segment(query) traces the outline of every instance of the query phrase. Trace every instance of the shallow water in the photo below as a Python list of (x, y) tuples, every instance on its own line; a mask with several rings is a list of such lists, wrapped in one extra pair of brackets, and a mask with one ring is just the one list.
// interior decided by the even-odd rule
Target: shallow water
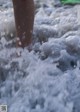
[[(13, 10), (12, 5), (10, 0), (6, 1), (0, 1), (0, 34), (0, 104), (7, 104), (8, 106), (8, 111), (11, 112), (80, 112), (80, 37), (80, 26), (76, 17), (77, 17), (77, 11), (76, 6), (68, 6), (54, 7), (54, 3), (52, 0), (46, 1), (46, 3), (42, 1), (38, 2), (36, 0), (35, 4), (36, 4), (35, 18), (33, 35), (33, 39), (34, 43), (33, 50), (29, 53), (26, 47), (23, 51), (23, 49), (16, 49), (15, 46), (15, 28), (13, 14)], [(17, 51), (23, 52), (22, 53), (20, 57), (15, 56)]]

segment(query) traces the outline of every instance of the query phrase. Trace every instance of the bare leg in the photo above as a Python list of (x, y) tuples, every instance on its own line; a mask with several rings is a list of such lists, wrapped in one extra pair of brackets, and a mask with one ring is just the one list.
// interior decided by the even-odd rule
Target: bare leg
[(16, 28), (17, 38), (18, 36), (20, 40), (21, 41), (17, 40), (17, 46), (23, 47), (24, 48), (26, 46), (30, 45), (32, 41), (32, 32), (33, 28), (34, 16), (34, 4), (33, 0), (13, 0), (14, 13), (15, 17)]

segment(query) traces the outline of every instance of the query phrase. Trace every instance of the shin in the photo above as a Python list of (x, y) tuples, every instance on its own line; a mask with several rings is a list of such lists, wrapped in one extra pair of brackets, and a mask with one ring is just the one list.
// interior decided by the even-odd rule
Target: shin
[(15, 17), (16, 31), (18, 39), (17, 40), (17, 46), (24, 47), (30, 45), (32, 41), (32, 32), (33, 28), (34, 16), (34, 5), (33, 0), (13, 0), (14, 14)]

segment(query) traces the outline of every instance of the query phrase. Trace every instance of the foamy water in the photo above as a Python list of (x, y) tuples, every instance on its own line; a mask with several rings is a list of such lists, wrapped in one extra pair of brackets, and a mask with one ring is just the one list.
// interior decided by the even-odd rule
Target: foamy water
[[(77, 11), (76, 6), (68, 6), (54, 7), (54, 2), (51, 0), (43, 1), (39, 1), (35, 0), (36, 2), (35, 20), (34, 25), (33, 37), (34, 43), (33, 50), (29, 53), (26, 47), (23, 51), (23, 49), (16, 49), (15, 44), (15, 28), (13, 14), (13, 10), (12, 5), (10, 0), (6, 1), (0, 1), (0, 55), (0, 104), (7, 104), (8, 106), (8, 111), (11, 112), (80, 112), (80, 26), (77, 17)], [(22, 56), (18, 57), (16, 55), (16, 51), (20, 51)]]

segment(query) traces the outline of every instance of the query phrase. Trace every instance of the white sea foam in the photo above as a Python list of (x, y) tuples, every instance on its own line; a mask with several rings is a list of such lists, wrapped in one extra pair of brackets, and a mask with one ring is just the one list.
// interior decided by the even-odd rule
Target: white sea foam
[[(23, 51), (23, 49), (16, 49), (15, 44), (15, 27), (14, 23), (13, 14), (12, 4), (10, 0), (6, 1), (7, 0), (0, 0), (0, 54), (0, 104), (7, 104), (8, 106), (8, 111), (11, 112), (80, 112), (80, 26), (77, 20), (76, 15), (77, 15), (76, 6), (69, 6), (54, 7), (54, 4), (57, 4), (57, 2), (52, 0), (41, 1), (35, 0), (36, 8), (34, 27), (33, 36), (34, 43), (33, 50), (29, 53), (26, 47)], [(21, 52), (21, 56), (17, 58), (16, 53), (17, 51)], [(58, 1), (58, 6), (59, 6), (59, 2)]]

